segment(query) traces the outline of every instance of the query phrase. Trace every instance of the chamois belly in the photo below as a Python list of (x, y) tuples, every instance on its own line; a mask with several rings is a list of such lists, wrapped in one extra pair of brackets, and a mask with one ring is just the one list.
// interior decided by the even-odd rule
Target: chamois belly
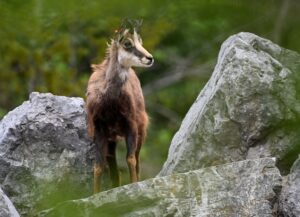
[(116, 102), (109, 102), (102, 106), (103, 107), (98, 115), (98, 119), (99, 123), (104, 131), (108, 140), (116, 140), (118, 136), (119, 137), (124, 137), (128, 127), (127, 118), (129, 114), (129, 107), (128, 103)]

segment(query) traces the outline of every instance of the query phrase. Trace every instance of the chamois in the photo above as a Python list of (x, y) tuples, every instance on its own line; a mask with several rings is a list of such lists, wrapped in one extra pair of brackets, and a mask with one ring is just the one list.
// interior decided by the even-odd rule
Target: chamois
[(106, 59), (100, 64), (96, 65), (92, 65), (93, 72), (88, 82), (87, 92), (86, 97), (87, 111), (88, 133), (95, 143), (96, 151), (96, 157), (94, 165), (94, 194), (100, 191), (101, 176), (106, 165), (108, 162), (112, 184), (114, 188), (120, 185), (120, 181), (116, 157), (116, 143), (118, 138), (125, 138), (127, 151), (126, 158), (130, 174), (130, 178), (131, 182), (137, 182), (139, 179), (139, 155), (140, 149), (145, 139), (148, 122), (148, 117), (145, 108), (144, 98), (139, 80), (132, 67), (149, 67), (153, 64), (154, 60), (151, 54), (142, 47), (142, 41), (138, 31), (141, 22), (137, 21), (133, 22), (126, 22), (120, 29), (116, 31), (114, 38), (108, 46)]

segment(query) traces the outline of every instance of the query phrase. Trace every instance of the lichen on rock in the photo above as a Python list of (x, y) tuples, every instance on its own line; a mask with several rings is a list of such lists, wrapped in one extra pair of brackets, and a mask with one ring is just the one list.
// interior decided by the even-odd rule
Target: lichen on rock
[(205, 217), (212, 216), (216, 217), (249, 216), (266, 217), (273, 216), (273, 210), (276, 200), (277, 194), (281, 187), (281, 177), (279, 171), (275, 166), (275, 160), (271, 158), (262, 158), (231, 163), (188, 172), (150, 179), (137, 183), (124, 186), (100, 193), (88, 198), (77, 200), (67, 201), (49, 210), (44, 211), (38, 216), (45, 217), (67, 217), (71, 216), (84, 217), (109, 216), (121, 217), (138, 216), (150, 216), (154, 217), (171, 216), (178, 216), (182, 217), (189, 216)]
[(297, 97), (300, 93), (297, 83), (300, 75), (300, 55), (292, 51), (287, 50), (267, 40), (250, 33), (240, 33), (229, 38), (222, 44), (217, 64), (210, 79), (197, 98), (184, 119), (180, 128), (171, 142), (168, 158), (159, 174), (161, 176), (205, 167), (240, 160), (261, 157), (277, 157), (280, 171), (286, 174), (300, 149), (299, 127), (297, 125), (300, 116), (300, 102)]
[[(91, 183), (92, 161), (90, 141), (86, 132), (86, 125), (84, 105), (83, 99), (60, 96), (55, 96), (49, 93), (43, 94), (34, 92), (30, 94), (30, 99), (6, 115), (0, 123), (0, 168), (1, 166), (0, 178), (3, 190), (8, 194), (23, 216), (33, 213), (35, 209), (46, 207), (50, 205), (56, 205), (51, 203), (74, 198), (75, 195), (80, 196), (87, 196), (93, 191), (90, 189)], [(71, 191), (71, 187), (76, 189)]]

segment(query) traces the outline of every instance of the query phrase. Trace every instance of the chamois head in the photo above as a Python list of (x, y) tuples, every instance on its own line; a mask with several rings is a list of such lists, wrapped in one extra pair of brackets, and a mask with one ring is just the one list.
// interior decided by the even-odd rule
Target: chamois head
[(142, 45), (142, 40), (139, 34), (139, 29), (142, 23), (141, 21), (129, 20), (125, 20), (122, 25), (120, 29), (116, 31), (116, 36), (114, 40), (117, 46), (118, 54), (118, 61), (122, 66), (127, 67), (151, 67), (154, 61), (153, 57)]

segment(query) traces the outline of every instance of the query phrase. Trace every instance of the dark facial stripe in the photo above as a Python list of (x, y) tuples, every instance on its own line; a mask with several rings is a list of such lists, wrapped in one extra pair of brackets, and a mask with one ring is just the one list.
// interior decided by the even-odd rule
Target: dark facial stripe
[(143, 58), (145, 55), (137, 49), (135, 48), (137, 47), (132, 47), (131, 50), (132, 53), (136, 56), (140, 58)]

